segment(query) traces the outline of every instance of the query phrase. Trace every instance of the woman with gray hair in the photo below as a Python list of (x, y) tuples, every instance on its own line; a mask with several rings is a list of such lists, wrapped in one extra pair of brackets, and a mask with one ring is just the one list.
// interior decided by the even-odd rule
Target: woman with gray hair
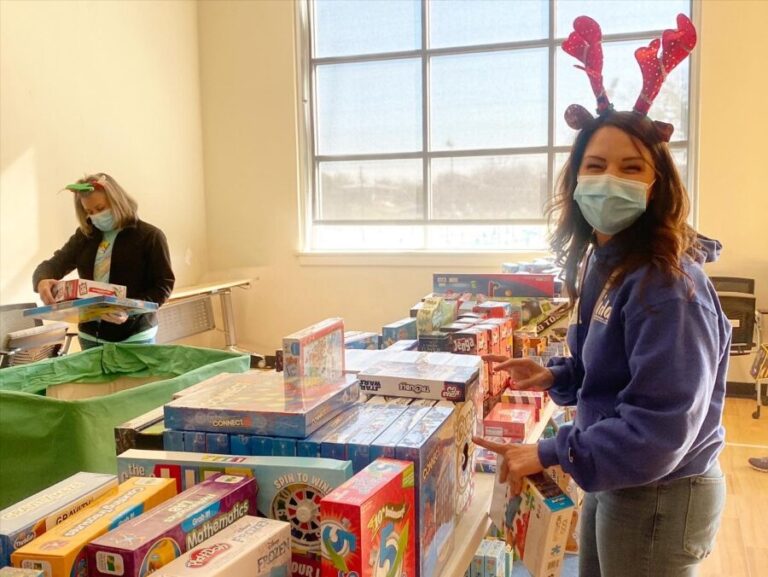
[[(149, 301), (162, 305), (169, 297), (175, 283), (166, 237), (160, 229), (137, 218), (137, 202), (108, 174), (98, 173), (84, 177), (66, 188), (73, 192), (75, 212), (80, 225), (75, 233), (51, 258), (41, 263), (33, 273), (33, 287), (46, 305), (55, 302), (53, 291), (55, 283), (76, 268), (79, 278), (127, 286), (127, 298)], [(108, 342), (153, 343), (157, 332), (157, 318), (153, 312), (129, 317), (124, 313), (109, 313), (96, 320), (78, 324), (81, 348), (86, 349)]]

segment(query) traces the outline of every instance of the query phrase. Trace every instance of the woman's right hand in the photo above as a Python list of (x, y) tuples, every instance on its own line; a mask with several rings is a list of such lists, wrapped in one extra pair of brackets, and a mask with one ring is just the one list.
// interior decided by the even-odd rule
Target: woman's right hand
[(43, 279), (39, 281), (37, 287), (37, 291), (41, 298), (44, 304), (49, 305), (55, 303), (55, 298), (53, 293), (53, 289), (55, 285), (58, 281), (54, 279)]
[(484, 355), (482, 360), (497, 364), (491, 364), (492, 372), (504, 371), (508, 372), (510, 376), (510, 387), (514, 389), (526, 390), (543, 391), (548, 389), (554, 384), (554, 375), (550, 370), (542, 366), (533, 360), (528, 358), (510, 358), (505, 356), (493, 355)]

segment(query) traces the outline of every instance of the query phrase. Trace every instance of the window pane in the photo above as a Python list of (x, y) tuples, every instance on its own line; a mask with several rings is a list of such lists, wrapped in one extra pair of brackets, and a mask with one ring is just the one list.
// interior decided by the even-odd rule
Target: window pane
[(390, 160), (335, 162), (325, 162), (320, 164), (320, 195), (321, 219), (326, 220), (401, 220), (422, 218), (423, 179), (422, 160)]
[(419, 49), (421, 45), (421, 4), (419, 0), (399, 0), (395, 2), (388, 0), (314, 0), (314, 30), (315, 50), (314, 57), (321, 58)]
[(353, 252), (371, 250), (419, 250), (425, 248), (424, 227), (420, 225), (369, 225), (365, 226), (353, 225), (338, 225), (316, 224), (311, 229), (312, 246), (324, 250)]
[(573, 22), (578, 16), (588, 15), (600, 24), (602, 31), (604, 35), (676, 28), (676, 16), (680, 13), (690, 14), (690, 0), (656, 0), (652, 2), (641, 2), (634, 0), (582, 0), (578, 1), (557, 1), (556, 20), (556, 35), (560, 38), (566, 38), (572, 31)]
[(547, 38), (548, 33), (548, 3), (541, 0), (517, 0), (513, 1), (485, 0), (433, 0), (430, 4), (430, 48), (438, 48), (510, 42)]
[(509, 51), (436, 57), (431, 60), (431, 150), (480, 149), (547, 145), (547, 49)]
[(542, 218), (542, 205), (547, 196), (547, 154), (534, 155), (446, 158), (433, 159), (431, 164), (433, 215), (435, 219), (519, 219)]
[[(634, 42), (605, 43), (603, 47), (604, 57), (603, 75), (605, 88), (609, 98), (617, 110), (631, 110), (639, 96), (642, 86), (642, 77), (639, 65), (635, 59), (634, 52), (639, 46), (647, 46), (650, 41)], [(595, 113), (596, 101), (585, 72), (573, 66), (580, 62), (558, 48), (556, 59), (556, 92), (555, 105), (556, 145), (567, 145), (572, 143), (576, 132), (568, 127), (563, 117), (566, 108), (571, 104), (580, 104), (593, 114)], [(675, 129), (673, 140), (687, 140), (689, 59), (686, 59), (673, 70), (666, 79), (649, 112), (650, 118), (674, 124)]]
[[(688, 172), (687, 149), (683, 148), (680, 149), (672, 148), (671, 153), (674, 160), (682, 181), (684, 185), (688, 188)], [(688, 190), (689, 196), (689, 200), (692, 200), (692, 191)]]
[(459, 250), (492, 250), (496, 251), (519, 250), (541, 250), (547, 248), (546, 233), (546, 225), (437, 225), (427, 227), (427, 234), (426, 249), (442, 251)]
[(392, 60), (318, 66), (316, 70), (317, 90), (317, 116), (315, 121), (317, 133), (318, 154), (323, 155), (399, 152), (412, 152), (422, 150), (421, 82), (421, 66), (419, 60)]

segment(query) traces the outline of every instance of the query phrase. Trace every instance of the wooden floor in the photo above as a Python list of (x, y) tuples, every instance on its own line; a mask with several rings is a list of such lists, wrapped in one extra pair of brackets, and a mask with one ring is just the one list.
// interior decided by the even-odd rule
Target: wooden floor
[(763, 407), (761, 419), (756, 420), (751, 417), (756, 402), (744, 399), (727, 398), (724, 414), (724, 422), (726, 429), (726, 447), (721, 457), (721, 464), (727, 480), (727, 502), (715, 550), (701, 566), (700, 577), (768, 577), (768, 474), (753, 470), (747, 462), (748, 458), (759, 456), (768, 457), (768, 407)]

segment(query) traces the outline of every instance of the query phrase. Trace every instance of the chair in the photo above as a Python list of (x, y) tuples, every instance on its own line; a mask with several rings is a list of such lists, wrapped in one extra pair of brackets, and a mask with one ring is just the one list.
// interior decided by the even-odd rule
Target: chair
[(0, 305), (0, 368), (34, 362), (38, 360), (60, 356), (68, 352), (71, 341), (75, 334), (69, 333), (67, 324), (59, 322), (43, 324), (42, 320), (23, 317), (23, 310), (38, 306), (34, 303), (20, 303), (18, 304)]

